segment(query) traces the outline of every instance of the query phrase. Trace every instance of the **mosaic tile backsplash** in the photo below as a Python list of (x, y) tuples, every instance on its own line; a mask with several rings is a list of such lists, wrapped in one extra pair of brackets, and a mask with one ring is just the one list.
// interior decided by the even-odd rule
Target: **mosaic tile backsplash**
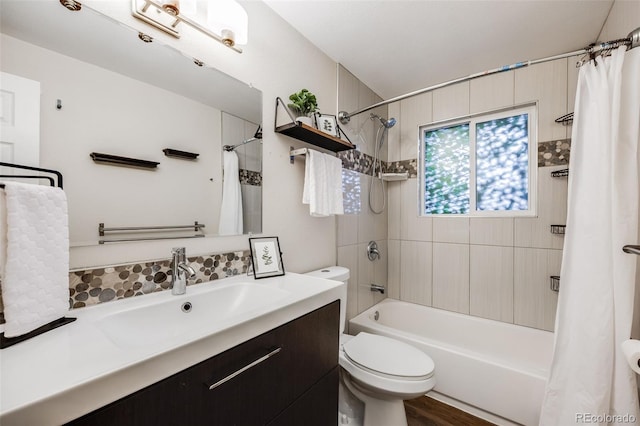
[[(150, 262), (126, 264), (101, 268), (71, 271), (69, 274), (70, 308), (79, 308), (105, 302), (152, 293), (169, 289), (171, 282), (171, 259)], [(196, 277), (189, 280), (188, 285), (192, 285), (245, 273), (250, 263), (250, 250), (193, 257), (188, 257), (188, 262), (196, 272)], [(0, 292), (0, 323), (4, 323), (3, 305)]]
[[(79, 270), (70, 272), (70, 304), (72, 308), (78, 308), (105, 302), (152, 293), (169, 289), (171, 282), (171, 258), (160, 261), (130, 264), (87, 270)], [(192, 285), (240, 274), (245, 273), (250, 262), (250, 251), (243, 251), (195, 257), (188, 257), (189, 264), (196, 272), (196, 277), (189, 280), (188, 285)]]

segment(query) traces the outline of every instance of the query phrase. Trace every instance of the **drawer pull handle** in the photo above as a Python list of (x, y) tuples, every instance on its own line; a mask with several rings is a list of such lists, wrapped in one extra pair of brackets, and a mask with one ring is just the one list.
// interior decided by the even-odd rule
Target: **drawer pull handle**
[(240, 369), (220, 380), (216, 382), (209, 386), (209, 390), (212, 390), (221, 385), (234, 378), (253, 367), (265, 361), (269, 358), (275, 355), (280, 352), (282, 348), (279, 347), (270, 352)]

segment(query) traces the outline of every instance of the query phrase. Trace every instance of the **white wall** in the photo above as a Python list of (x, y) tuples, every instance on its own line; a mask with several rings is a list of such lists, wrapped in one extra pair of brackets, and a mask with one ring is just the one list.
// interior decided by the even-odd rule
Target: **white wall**
[[(249, 42), (241, 55), (198, 33), (185, 31), (181, 39), (175, 39), (132, 17), (130, 0), (86, 0), (83, 5), (96, 9), (126, 24), (166, 42), (238, 79), (254, 86), (263, 92), (263, 232), (265, 236), (279, 235), (285, 268), (289, 271), (301, 272), (336, 263), (335, 218), (312, 218), (301, 203), (304, 168), (300, 164), (290, 165), (288, 159), (289, 146), (302, 147), (302, 143), (273, 132), (275, 98), (279, 96), (286, 99), (288, 95), (305, 87), (316, 94), (323, 112), (336, 114), (336, 64), (293, 29), (263, 3), (255, 1), (242, 2), (249, 15)], [(132, 261), (169, 257), (170, 248), (179, 244), (186, 246), (188, 255), (248, 248), (247, 236), (189, 240), (173, 240), (75, 248), (71, 252), (71, 267), (97, 266)]]

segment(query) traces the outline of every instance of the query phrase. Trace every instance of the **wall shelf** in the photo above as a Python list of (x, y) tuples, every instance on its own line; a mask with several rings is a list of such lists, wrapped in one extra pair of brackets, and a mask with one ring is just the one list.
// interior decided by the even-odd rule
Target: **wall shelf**
[(408, 172), (404, 172), (400, 173), (381, 173), (379, 174), (379, 178), (384, 181), (404, 181), (408, 179)]
[[(355, 149), (355, 145), (348, 141), (343, 140), (325, 133), (313, 127), (295, 120), (284, 104), (280, 97), (276, 97), (276, 104), (275, 132), (283, 134), (315, 146), (336, 152), (353, 149)], [(291, 122), (280, 126), (277, 125), (278, 119), (278, 106), (283, 106), (291, 119)]]
[(565, 169), (564, 169), (553, 171), (551, 172), (551, 176), (554, 177), (568, 177), (569, 173), (569, 169), (567, 168)]
[(178, 150), (169, 148), (164, 148), (163, 151), (165, 155), (165, 156), (170, 157), (189, 160), (196, 160), (199, 155), (198, 153), (195, 153)]
[(90, 155), (94, 162), (99, 163), (111, 165), (130, 167), (145, 169), (154, 169), (158, 167), (159, 162), (155, 162), (151, 161), (132, 158), (118, 156), (107, 154), (92, 152)]

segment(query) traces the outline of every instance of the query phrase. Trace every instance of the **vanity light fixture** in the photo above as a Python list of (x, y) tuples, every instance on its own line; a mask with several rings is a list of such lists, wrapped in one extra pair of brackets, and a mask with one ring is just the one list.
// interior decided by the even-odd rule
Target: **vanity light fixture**
[(243, 7), (234, 0), (207, 0), (206, 26), (198, 22), (198, 14), (203, 15), (202, 11), (196, 12), (196, 6), (197, 0), (132, 0), (132, 15), (137, 18), (177, 38), (181, 36), (179, 25), (183, 24), (189, 26), (223, 44), (238, 53), (242, 53), (242, 49), (237, 46), (247, 44), (248, 22), (248, 16)]
[(82, 8), (82, 4), (79, 2), (75, 0), (60, 0), (60, 3), (69, 10), (72, 11), (80, 11)]

